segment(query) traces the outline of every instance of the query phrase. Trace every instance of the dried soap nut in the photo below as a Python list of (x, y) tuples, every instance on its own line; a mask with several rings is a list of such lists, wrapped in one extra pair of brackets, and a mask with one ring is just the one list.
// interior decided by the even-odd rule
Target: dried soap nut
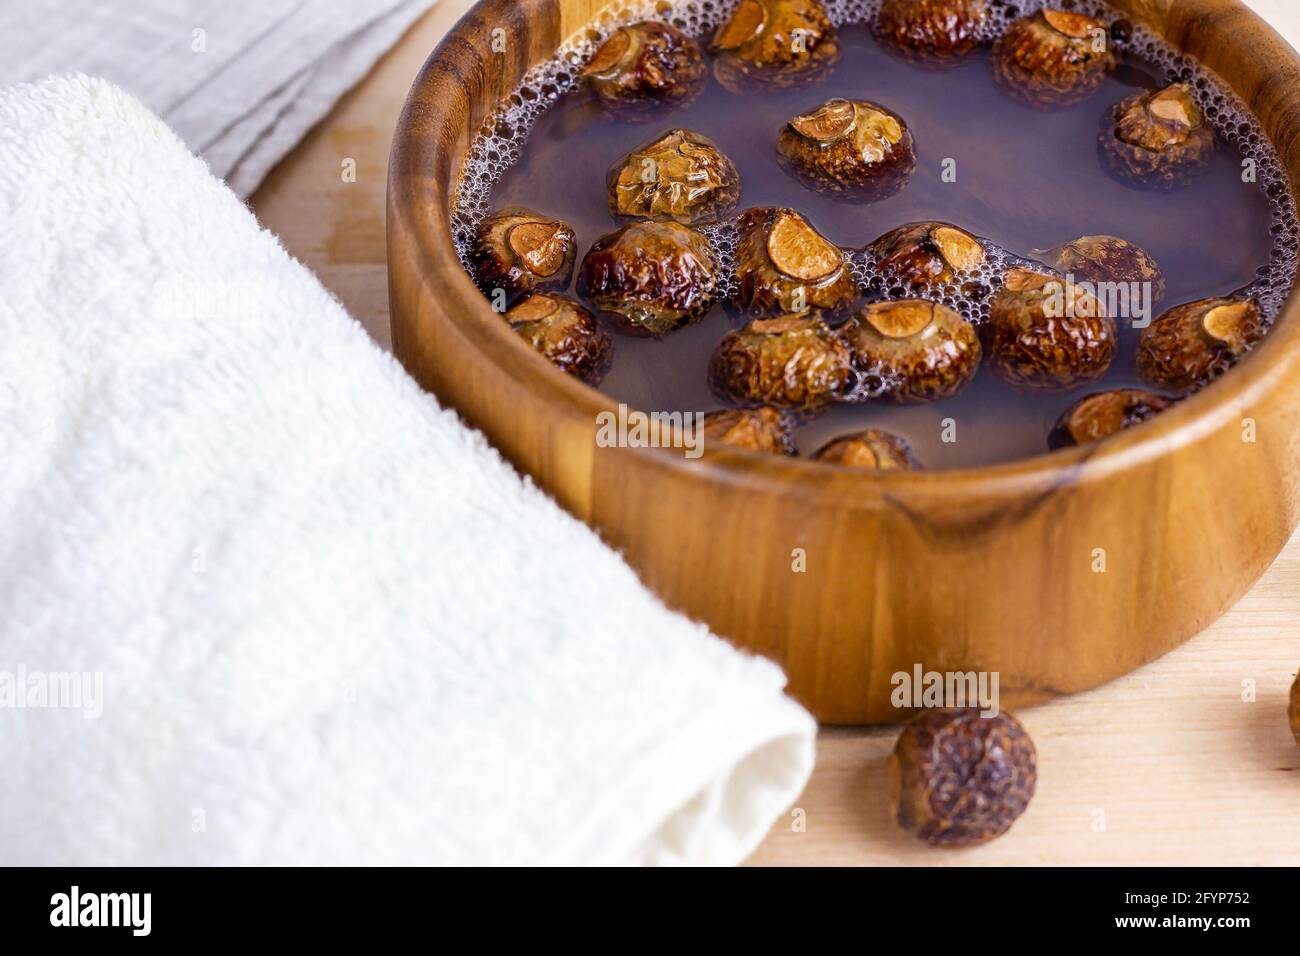
[(1065, 106), (1080, 102), (1095, 93), (1117, 62), (1111, 49), (1105, 25), (1097, 19), (1078, 13), (1049, 9), (1013, 21), (993, 47), (994, 78), (1012, 94), (1034, 105), (1045, 107)]
[(616, 116), (637, 121), (652, 118), (671, 108), (685, 105), (701, 92), (707, 80), (707, 67), (701, 49), (695, 41), (671, 25), (647, 21), (618, 28), (596, 52), (580, 73), (603, 106)]
[(1202, 387), (1232, 367), (1264, 334), (1266, 329), (1258, 302), (1254, 300), (1211, 298), (1180, 305), (1164, 313), (1143, 331), (1139, 339), (1137, 360), (1139, 377), (1146, 383), (1182, 395)]
[(857, 282), (842, 251), (822, 235), (798, 212), (787, 208), (756, 208), (743, 213), (738, 224), (739, 237), (736, 255), (737, 305), (741, 311), (756, 317), (774, 317), (787, 314), (814, 313), (826, 317), (842, 315), (850, 309), (858, 293)]
[(732, 15), (716, 32), (711, 47), (715, 55), (715, 76), (723, 87), (735, 93), (790, 88), (819, 80), (833, 68), (840, 56), (838, 36), (824, 7), (818, 0), (741, 0)]
[(704, 415), (703, 443), (706, 454), (713, 446), (722, 445), (773, 455), (792, 456), (797, 452), (792, 436), (792, 424), (788, 415), (774, 408), (761, 407), (753, 409), (729, 409), (712, 412)]
[(1118, 237), (1103, 235), (1083, 236), (1049, 250), (1034, 250), (1033, 254), (1049, 266), (1064, 275), (1073, 276), (1076, 280), (1095, 284), (1106, 283), (1142, 283), (1151, 285), (1151, 302), (1159, 301), (1165, 294), (1166, 280), (1161, 268), (1154, 258), (1141, 248)]
[(916, 165), (915, 147), (911, 134), (902, 118), (882, 106), (866, 101), (832, 99), (810, 112), (793, 117), (782, 130), (777, 141), (778, 160), (784, 169), (811, 189), (855, 201), (874, 201), (895, 193), (906, 185)]
[(962, 390), (976, 374), (981, 360), (981, 344), (975, 326), (948, 306), (924, 300), (911, 299), (871, 303), (863, 308), (838, 333), (850, 352), (854, 374), (850, 398), (875, 393), (900, 403), (925, 403), (950, 397)]
[(1058, 420), (1049, 437), (1049, 447), (1055, 449), (1087, 444), (1107, 438), (1143, 422), (1172, 406), (1173, 401), (1150, 392), (1136, 389), (1120, 389), (1090, 395), (1073, 404)]
[(1300, 675), (1291, 687), (1288, 712), (1290, 725), (1293, 736), (1298, 746), (1300, 746)]
[(830, 442), (818, 451), (814, 457), (818, 461), (865, 470), (886, 471), (908, 471), (919, 470), (923, 467), (914, 454), (909, 443), (901, 437), (876, 429), (870, 429), (840, 437)]
[(891, 799), (895, 817), (900, 827), (933, 847), (966, 847), (985, 843), (1005, 833), (1028, 807), (1036, 787), (1036, 751), (1028, 734), (1016, 719), (1006, 712), (985, 719), (978, 708), (927, 710), (904, 727), (890, 759)]
[(1099, 136), (1100, 151), (1109, 168), (1120, 178), (1142, 186), (1171, 189), (1185, 185), (1207, 168), (1216, 146), (1214, 131), (1193, 99), (1189, 85), (1179, 83), (1157, 91), (1151, 91), (1126, 98), (1110, 112)]
[(570, 284), (576, 256), (576, 238), (574, 230), (567, 224), (523, 207), (511, 207), (499, 211), (483, 221), (477, 232), (471, 256), (475, 277), (484, 290), (502, 289), (510, 302), (531, 291), (562, 290)]
[(702, 318), (714, 304), (718, 287), (716, 268), (707, 239), (697, 231), (676, 223), (636, 222), (598, 240), (584, 258), (578, 277), (578, 293), (608, 317), (627, 333), (660, 336)]
[(979, 44), (981, 32), (989, 18), (990, 8), (989, 0), (884, 0), (876, 21), (875, 33), (892, 47), (912, 57), (929, 61), (954, 59), (969, 52)]
[(634, 151), (610, 169), (607, 179), (612, 214), (619, 217), (672, 220), (689, 225), (709, 222), (728, 216), (737, 206), (741, 191), (740, 177), (735, 165), (711, 140), (689, 130), (673, 129)]
[(987, 263), (987, 253), (976, 237), (949, 223), (931, 221), (907, 224), (881, 236), (869, 247), (877, 258), (880, 269), (897, 274), (902, 281), (916, 288), (947, 285), (960, 275), (977, 272)]
[(804, 412), (820, 409), (835, 399), (844, 390), (849, 378), (849, 354), (845, 346), (821, 319), (805, 316), (783, 316), (778, 318), (755, 320), (726, 336), (714, 351), (709, 368), (710, 384), (720, 397), (745, 405), (768, 405)]
[(1117, 327), (1094, 295), (1056, 276), (1015, 266), (1006, 273), (1003, 288), (991, 298), (988, 319), (981, 328), (985, 352), (994, 371), (1007, 382), (1018, 387), (1049, 391), (1066, 391), (1093, 381), (1104, 375), (1116, 355)]
[(563, 371), (591, 385), (597, 385), (608, 371), (612, 358), (613, 346), (610, 337), (591, 312), (575, 301), (565, 296), (546, 293), (532, 293), (505, 313), (505, 318), (516, 332), (536, 350)]

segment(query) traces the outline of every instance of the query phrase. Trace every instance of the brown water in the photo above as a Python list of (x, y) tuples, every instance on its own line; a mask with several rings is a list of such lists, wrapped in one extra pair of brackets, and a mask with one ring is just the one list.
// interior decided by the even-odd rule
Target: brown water
[[(1141, 191), (1112, 179), (1099, 160), (1095, 141), (1103, 113), (1134, 90), (1159, 87), (1178, 77), (1169, 68), (1125, 52), (1122, 66), (1093, 97), (1074, 107), (1044, 111), (1023, 105), (995, 87), (986, 48), (951, 69), (918, 68), (880, 47), (864, 24), (840, 26), (843, 57), (831, 76), (810, 88), (738, 97), (711, 81), (699, 100), (650, 125), (630, 125), (610, 119), (582, 93), (562, 97), (538, 116), (521, 154), (490, 193), (490, 206), (525, 205), (570, 222), (577, 231), (580, 256), (599, 237), (618, 227), (607, 206), (605, 175), (611, 164), (667, 127), (686, 127), (713, 139), (737, 165), (744, 185), (740, 208), (774, 205), (795, 207), (829, 238), (847, 248), (861, 248), (892, 228), (918, 219), (951, 221), (1018, 257), (1086, 234), (1116, 234), (1150, 251), (1166, 272), (1169, 288), (1153, 314), (1180, 302), (1232, 293), (1257, 282), (1280, 240), (1294, 246), (1294, 222), (1271, 235), (1279, 203), (1270, 201), (1261, 183), (1243, 183), (1239, 148), (1221, 141), (1208, 172), (1181, 192)], [(965, 391), (953, 399), (925, 406), (900, 407), (883, 401), (834, 407), (796, 432), (801, 454), (810, 454), (836, 435), (868, 427), (882, 428), (908, 438), (926, 468), (969, 467), (1043, 454), (1051, 425), (1082, 394), (1134, 384), (1136, 330), (1121, 320), (1121, 348), (1106, 378), (1070, 394), (1016, 392), (984, 367)], [(915, 138), (919, 165), (903, 192), (871, 205), (852, 204), (808, 190), (779, 169), (773, 144), (784, 121), (835, 96), (876, 101), (904, 117)], [(634, 408), (650, 411), (709, 411), (723, 406), (709, 389), (706, 372), (711, 351), (728, 330), (741, 323), (718, 306), (704, 321), (658, 340), (616, 336), (614, 365), (601, 390)], [(1251, 135), (1240, 141), (1248, 152), (1272, 153)], [(942, 181), (944, 162), (956, 160), (956, 183)], [(955, 424), (956, 441), (941, 440), (949, 419)], [(1287, 249), (1275, 258), (1290, 268)]]

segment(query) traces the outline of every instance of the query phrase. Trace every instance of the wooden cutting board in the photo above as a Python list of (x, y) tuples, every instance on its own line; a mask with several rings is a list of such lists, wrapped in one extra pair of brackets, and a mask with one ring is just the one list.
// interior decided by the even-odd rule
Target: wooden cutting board
[[(1300, 664), (1300, 539), (1298, 535), (1252, 592), (1216, 625), (1166, 658), (1100, 689), (1019, 713), (1037, 745), (1040, 769), (1038, 793), (1025, 816), (1008, 835), (985, 847), (962, 851), (932, 851), (900, 833), (889, 818), (887, 760), (897, 729), (823, 730), (813, 779), (791, 813), (779, 821), (751, 861), (760, 864), (1005, 864), (1300, 865), (1300, 753), (1287, 727), (1286, 694)], [(393, 128), (414, 75), (439, 39), (470, 5), (466, 0), (442, 0), (277, 169), (250, 202), (265, 226), (280, 235), (288, 251), (308, 265), (382, 346), (389, 347), (384, 211), (387, 158)]]

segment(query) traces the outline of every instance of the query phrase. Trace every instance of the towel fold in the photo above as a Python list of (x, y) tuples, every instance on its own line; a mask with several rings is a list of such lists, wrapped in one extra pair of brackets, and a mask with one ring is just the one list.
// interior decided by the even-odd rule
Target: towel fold
[(172, 0), (133, 0), (128, 4), (91, 0), (25, 0), (0, 6), (0, 84), (39, 80), (51, 74), (75, 71), (107, 78), (136, 96), (165, 120), (241, 198), (251, 194), (268, 173), (436, 0)]
[(509, 468), (480, 436), (426, 396), (156, 117), (105, 81), (68, 77), (0, 90), (0, 765), (0, 864), (613, 863), (733, 863), (745, 857), (800, 791), (811, 769), (814, 723), (784, 692), (779, 668), (739, 652), (663, 607), (596, 536)]

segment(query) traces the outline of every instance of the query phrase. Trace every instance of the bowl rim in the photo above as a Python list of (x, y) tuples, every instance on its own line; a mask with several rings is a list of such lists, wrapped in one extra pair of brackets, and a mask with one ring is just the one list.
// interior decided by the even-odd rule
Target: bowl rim
[[(784, 495), (832, 493), (843, 506), (871, 508), (886, 499), (897, 505), (902, 497), (951, 501), (954, 495), (1013, 496), (1106, 477), (1137, 468), (1161, 457), (1172, 448), (1192, 445), (1248, 415), (1248, 410), (1300, 374), (1300, 279), (1298, 275), (1267, 336), (1229, 373), (1147, 422), (1101, 441), (985, 466), (905, 472), (870, 472), (799, 457), (776, 456), (725, 446), (697, 459), (687, 459), (679, 449), (626, 446), (600, 450), (635, 455), (650, 467), (726, 483), (769, 485)], [(450, 284), (439, 292), (462, 307), (439, 310), (483, 359), (509, 375), (550, 412), (589, 422), (594, 441), (597, 415), (617, 412), (622, 403), (562, 372), (520, 339), (491, 307), (461, 265), (450, 231), (451, 193), (463, 167), (464, 141), (478, 131), (470, 112), (452, 96), (424, 95), (449, 82), (466, 91), (466, 77), (482, 65), (466, 35), (542, 15), (559, 20), (559, 0), (479, 0), (433, 51), (413, 84), (394, 137), (388, 196), (390, 239), (394, 219), (415, 241), (419, 273)], [(1300, 89), (1300, 57), (1268, 23), (1238, 0), (1179, 0), (1180, 14), (1213, 16), (1216, 34), (1229, 31), (1234, 18), (1250, 19), (1263, 40), (1252, 38), (1253, 59), (1269, 62), (1277, 89)], [(1259, 111), (1252, 110), (1278, 154), (1294, 197), (1300, 198), (1300, 159), (1290, 165)], [(1240, 84), (1215, 73), (1244, 102), (1250, 99)], [(439, 191), (431, 171), (446, 168), (448, 189)], [(1158, 24), (1147, 22), (1180, 50), (1191, 52)], [(460, 148), (443, 148), (437, 139), (439, 131)], [(1111, 0), (1112, 6), (1130, 6), (1134, 0)], [(552, 51), (580, 30), (559, 37)], [(418, 211), (408, 197), (415, 194), (422, 200)], [(1120, 11), (1140, 19), (1139, 11)], [(1209, 69), (1206, 58), (1191, 53)]]

